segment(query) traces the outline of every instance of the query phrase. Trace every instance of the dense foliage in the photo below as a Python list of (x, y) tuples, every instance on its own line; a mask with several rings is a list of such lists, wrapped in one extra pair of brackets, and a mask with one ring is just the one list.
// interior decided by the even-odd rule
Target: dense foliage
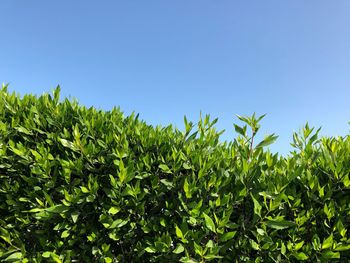
[(306, 125), (293, 139), (294, 150), (285, 158), (264, 149), (275, 140), (276, 136), (270, 135), (260, 142), (253, 142), (263, 116), (238, 117), (244, 125), (233, 125), (238, 137), (231, 142), (221, 142), (213, 122), (207, 115), (195, 125), (185, 119), (185, 131), (170, 127), (151, 127), (134, 115), (126, 117), (116, 108), (106, 111), (83, 107), (75, 101), (59, 98), (59, 87), (52, 95), (46, 94), (39, 97), (31, 95), (20, 96), (9, 92), (4, 85), (0, 91), (0, 262), (257, 262), (345, 262), (350, 256), (350, 240), (348, 231), (350, 224), (350, 137), (318, 138), (318, 133)]

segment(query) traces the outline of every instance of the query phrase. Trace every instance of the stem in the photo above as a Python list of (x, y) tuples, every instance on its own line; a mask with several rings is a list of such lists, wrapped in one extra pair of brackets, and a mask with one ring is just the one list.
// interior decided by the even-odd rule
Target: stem
[(254, 129), (252, 129), (252, 136), (250, 144), (250, 149), (248, 157), (248, 160), (249, 162), (253, 153), (253, 148), (254, 138), (255, 134), (256, 134)]

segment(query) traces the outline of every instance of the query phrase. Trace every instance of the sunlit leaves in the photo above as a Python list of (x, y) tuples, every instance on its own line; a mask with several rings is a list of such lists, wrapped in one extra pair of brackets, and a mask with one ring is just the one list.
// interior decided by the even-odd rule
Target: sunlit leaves
[(178, 254), (182, 253), (183, 251), (184, 253), (184, 246), (182, 244), (178, 244), (177, 246), (173, 251), (173, 253)]
[(278, 137), (279, 136), (275, 136), (274, 134), (270, 135), (269, 135), (266, 137), (260, 142), (256, 145), (256, 148), (261, 148), (269, 145), (275, 142)]
[(120, 210), (120, 208), (118, 207), (111, 207), (108, 211), (109, 214), (113, 215), (117, 214)]
[(260, 203), (256, 200), (254, 196), (251, 194), (251, 197), (253, 201), (254, 205), (254, 213), (260, 217), (261, 217), (261, 211), (262, 207)]
[(60, 139), (60, 141), (64, 147), (66, 147), (74, 151), (79, 151), (79, 149), (74, 143), (69, 141), (65, 139)]
[(214, 222), (207, 214), (203, 213), (203, 215), (205, 222), (206, 227), (213, 232), (216, 232), (216, 227)]
[(285, 220), (267, 220), (265, 223), (265, 225), (271, 228), (275, 229), (280, 230), (296, 226), (297, 225), (293, 222), (292, 222)]
[(234, 124), (234, 128), (237, 133), (245, 137), (246, 135), (246, 126), (242, 127), (238, 126), (239, 125)]
[(23, 254), (20, 252), (16, 252), (11, 254), (2, 261), (4, 262), (20, 262), (22, 258)]
[(172, 173), (169, 167), (165, 164), (160, 164), (159, 167), (164, 173)]
[(215, 126), (217, 120), (205, 115), (197, 122), (191, 122), (184, 118), (184, 131), (174, 127), (151, 126), (140, 120), (136, 113), (126, 117), (117, 107), (108, 112), (82, 106), (75, 101), (60, 98), (58, 89), (51, 95), (36, 96), (9, 94), (4, 86), (0, 94), (0, 262), (9, 262), (220, 262), (346, 262), (350, 255), (349, 222), (350, 137), (319, 137), (319, 131), (307, 125), (293, 135), (294, 151), (284, 157), (267, 149), (277, 138), (273, 133), (258, 141), (262, 116), (237, 116), (244, 125), (234, 124), (235, 137), (229, 142), (223, 142)]
[(190, 188), (190, 186), (188, 182), (187, 178), (185, 178), (183, 187), (185, 194), (187, 198), (191, 198), (192, 196), (192, 192)]
[(298, 252), (300, 253), (293, 253), (292, 255), (298, 260), (305, 261), (303, 260), (308, 260), (308, 256), (303, 252)]
[(330, 235), (330, 236), (323, 241), (322, 245), (322, 249), (327, 249), (332, 247), (333, 243), (333, 234)]

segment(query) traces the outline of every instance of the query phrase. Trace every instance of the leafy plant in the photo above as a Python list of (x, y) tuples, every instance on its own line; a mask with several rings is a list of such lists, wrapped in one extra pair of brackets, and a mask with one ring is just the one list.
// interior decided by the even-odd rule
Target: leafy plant
[(308, 124), (293, 136), (294, 151), (285, 157), (270, 152), (266, 147), (278, 139), (274, 134), (266, 136), (262, 141), (254, 143), (263, 116), (237, 117), (244, 125), (233, 124), (238, 136), (230, 142), (220, 142), (220, 132), (215, 129), (217, 119), (211, 120), (208, 114), (195, 124), (184, 118), (185, 131), (171, 127), (150, 126), (133, 114), (126, 116), (116, 107), (109, 112), (81, 106), (78, 102), (60, 98), (59, 86), (52, 94), (20, 96), (9, 92), (5, 84), (0, 91), (0, 262), (270, 262), (346, 262), (350, 255), (350, 240), (348, 233), (350, 222), (350, 137), (321, 137)]

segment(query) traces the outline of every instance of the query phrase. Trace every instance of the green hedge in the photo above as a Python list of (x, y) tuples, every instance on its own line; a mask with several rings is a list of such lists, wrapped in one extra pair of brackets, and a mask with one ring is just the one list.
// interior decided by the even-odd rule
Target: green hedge
[(218, 140), (221, 133), (214, 129), (215, 121), (206, 116), (195, 125), (185, 119), (185, 131), (171, 127), (151, 127), (134, 115), (125, 117), (119, 109), (104, 111), (82, 106), (75, 101), (59, 98), (59, 87), (52, 94), (20, 96), (9, 92), (4, 85), (0, 90), (0, 262), (256, 262), (346, 262), (350, 256), (350, 240), (348, 231), (350, 224), (350, 137), (318, 137), (318, 132), (306, 126), (292, 138), (295, 150), (286, 157), (272, 153), (265, 148), (278, 137), (270, 135), (260, 142), (253, 142), (263, 116), (239, 117), (243, 124), (234, 128), (238, 135), (231, 143)]

